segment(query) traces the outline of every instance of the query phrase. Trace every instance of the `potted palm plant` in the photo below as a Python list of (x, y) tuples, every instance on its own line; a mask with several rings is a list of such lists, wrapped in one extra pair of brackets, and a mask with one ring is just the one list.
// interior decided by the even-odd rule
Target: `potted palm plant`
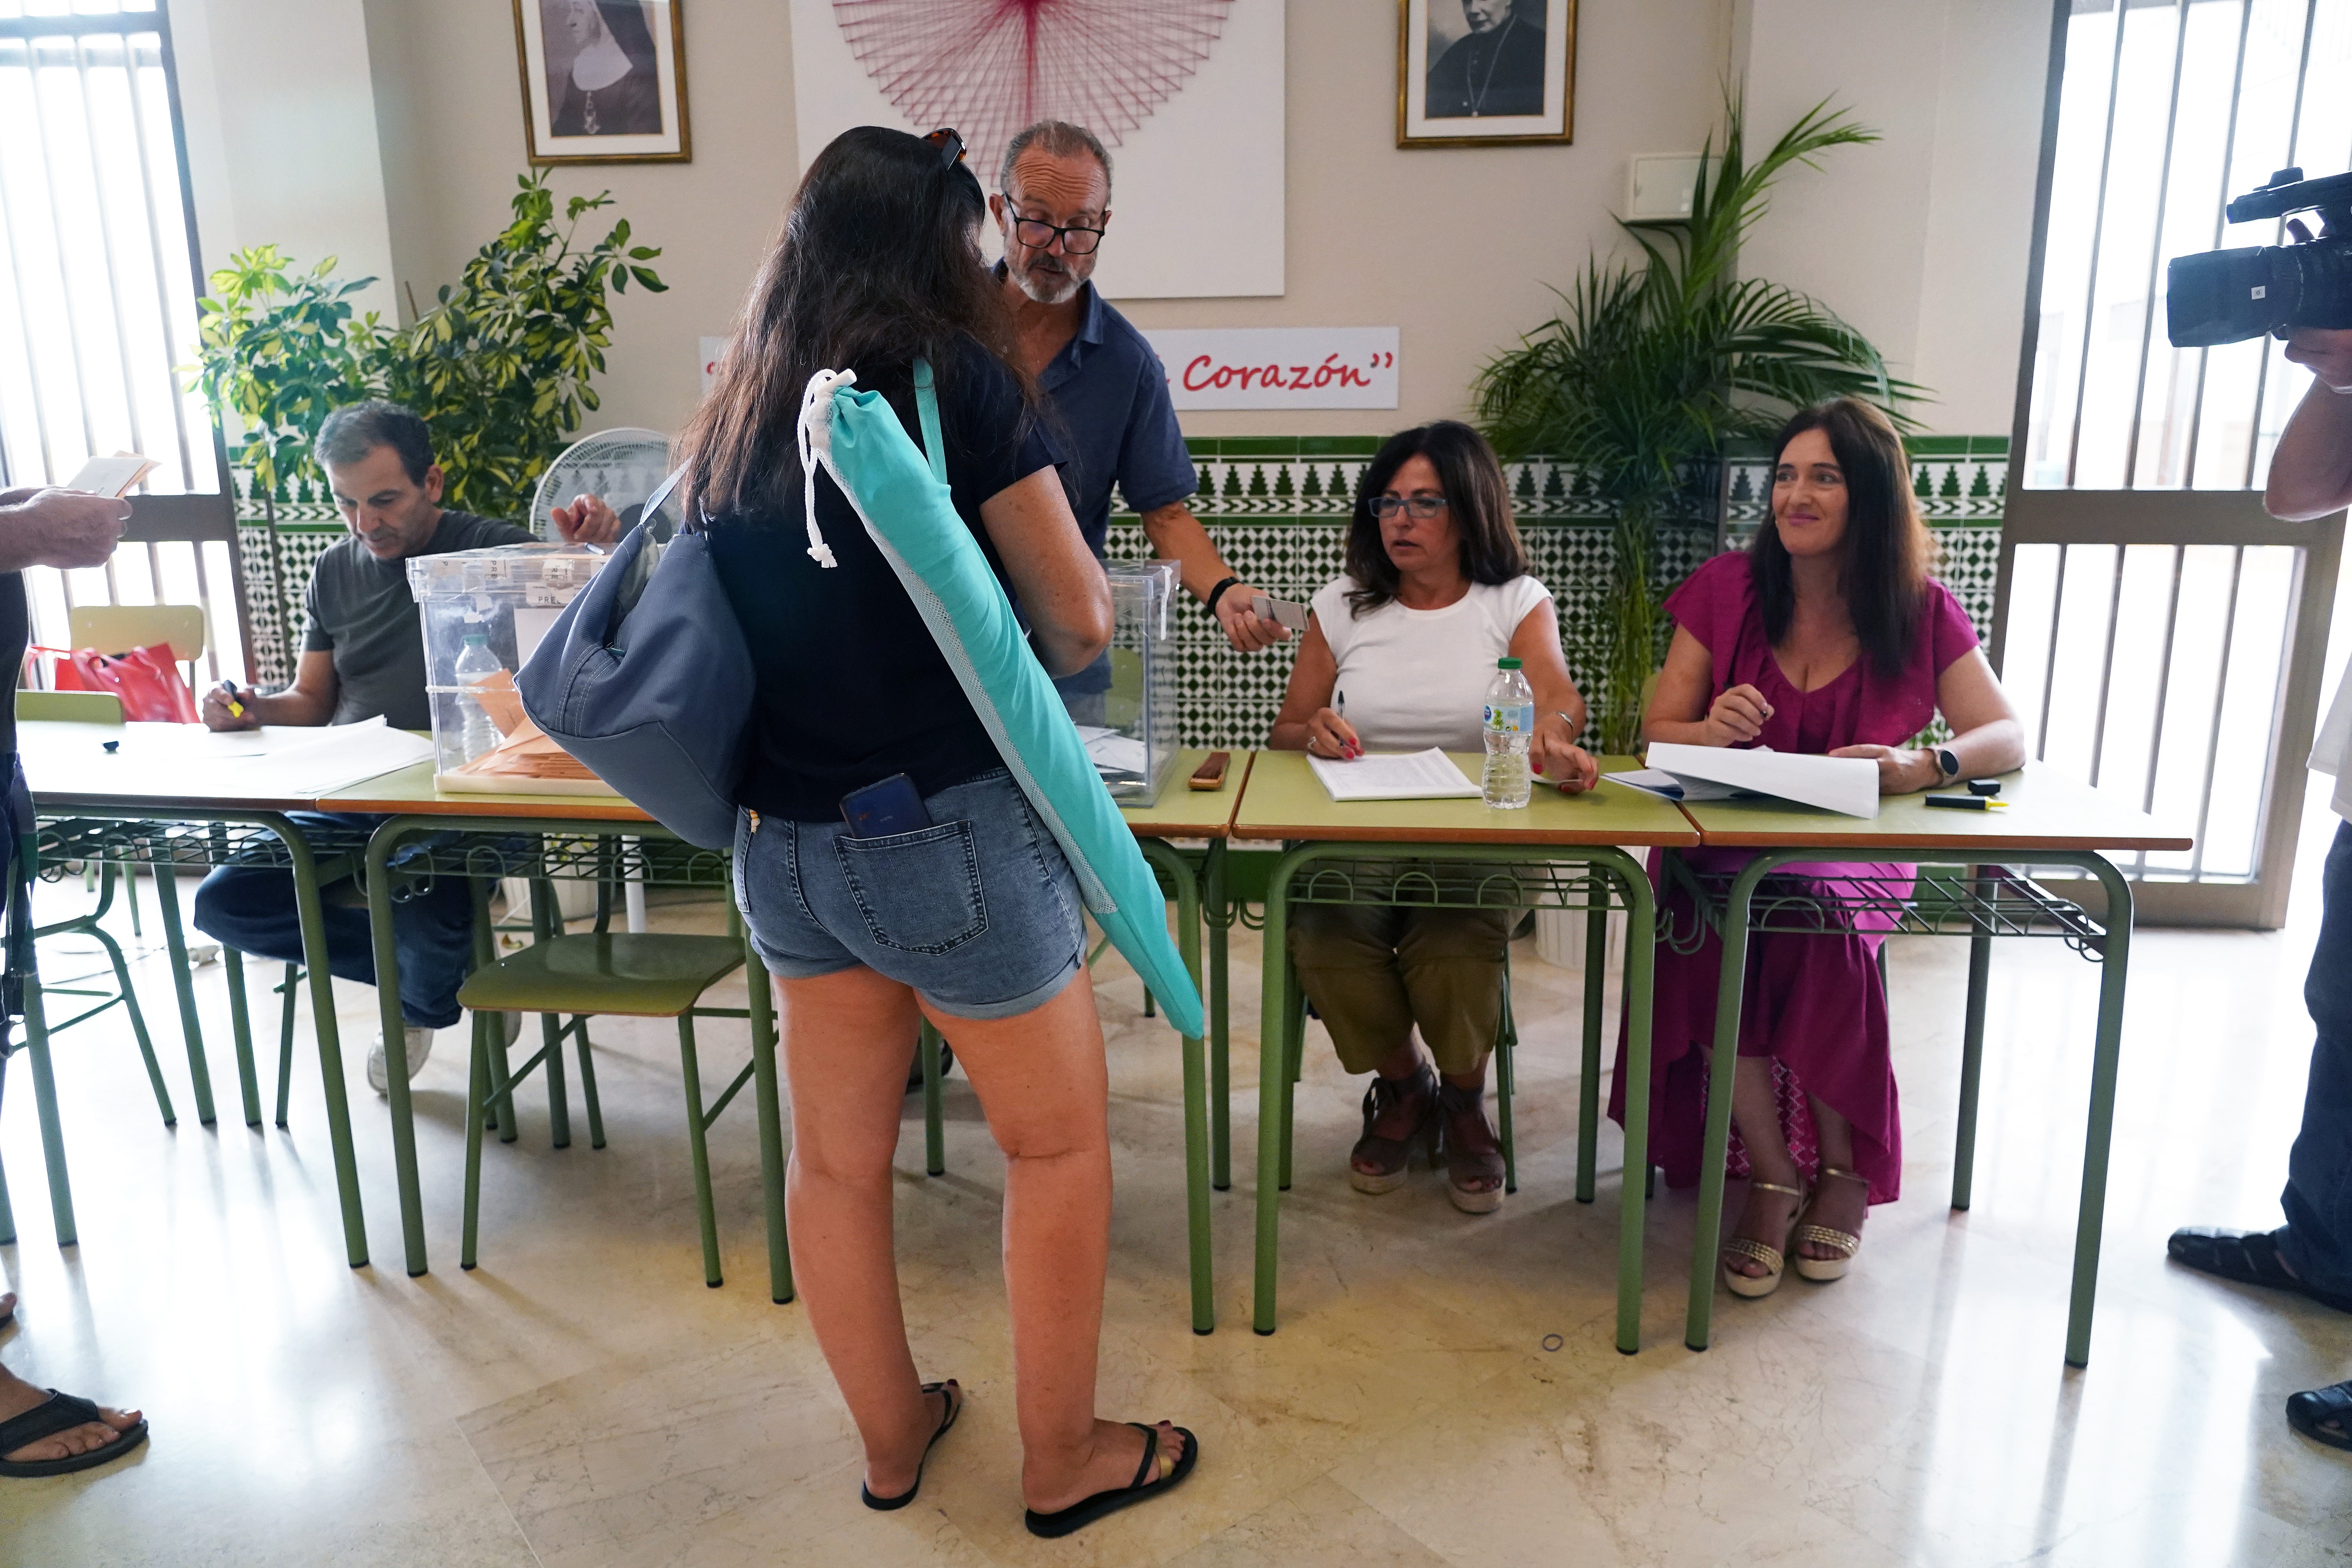
[(1659, 524), (1693, 512), (1693, 490), (1729, 443), (1769, 436), (1794, 407), (1845, 395), (1876, 401), (1908, 427), (1897, 405), (1923, 395), (1916, 385), (1889, 377), (1880, 351), (1825, 306), (1798, 290), (1735, 272), (1740, 242), (1766, 210), (1771, 183), (1793, 163), (1812, 166), (1826, 149), (1876, 142), (1877, 134), (1822, 102), (1808, 111), (1752, 166), (1746, 160), (1742, 107), (1728, 98), (1719, 155), (1709, 137), (1687, 218), (1617, 220), (1643, 250), (1637, 264), (1590, 258), (1583, 272), (1559, 297), (1564, 309), (1484, 366), (1475, 388), (1479, 422), (1507, 459), (1539, 451), (1573, 465), (1614, 521), (1608, 615), (1568, 628), (1571, 661), (1592, 683), (1601, 749), (1628, 753), (1638, 741), (1644, 688), (1664, 650), (1654, 549)]

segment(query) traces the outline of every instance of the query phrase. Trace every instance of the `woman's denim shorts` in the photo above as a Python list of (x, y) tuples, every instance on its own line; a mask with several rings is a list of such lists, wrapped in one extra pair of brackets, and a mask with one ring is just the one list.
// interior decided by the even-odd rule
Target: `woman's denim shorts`
[(912, 988), (940, 1011), (961, 1017), (993, 1019), (1027, 1014), (1059, 993), (1083, 964), (1083, 921), (1076, 881), (1056, 841), (1043, 827), (1008, 772), (998, 770), (931, 795), (924, 802), (934, 825), (919, 831), (870, 838), (853, 837), (843, 824), (795, 822), (740, 810), (734, 862), (735, 893), (760, 956), (772, 973), (789, 979), (816, 977), (861, 964)]

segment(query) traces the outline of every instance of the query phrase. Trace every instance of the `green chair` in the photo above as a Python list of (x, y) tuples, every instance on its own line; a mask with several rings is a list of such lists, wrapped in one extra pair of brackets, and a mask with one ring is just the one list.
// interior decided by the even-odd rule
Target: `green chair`
[[(586, 1037), (586, 1020), (600, 1015), (677, 1019), (706, 1283), (714, 1289), (723, 1283), (707, 1148), (707, 1131), (764, 1063), (772, 1066), (777, 1037), (762, 984), (754, 982), (751, 1008), (714, 1008), (697, 1005), (710, 986), (745, 964), (750, 952), (740, 929), (724, 937), (625, 933), (554, 934), (476, 970), (457, 998), (475, 1015), (467, 1111), (462, 1268), (477, 1265), (481, 1154), (486, 1115), (495, 1108), (502, 1128), (513, 1127), (511, 1088), (544, 1065), (549, 1070), (551, 1091), (560, 1108), (562, 1043), (576, 1038), (594, 1147), (604, 1144)], [(793, 1294), (784, 1228), (781, 1128), (772, 1096), (761, 1094), (760, 1119), (772, 1298), (786, 1302)], [(751, 1024), (753, 1059), (706, 1109), (693, 1021), (699, 1017), (747, 1018)], [(546, 1037), (540, 1051), (518, 1070), (503, 1068), (501, 1014), (511, 1011), (542, 1014)]]

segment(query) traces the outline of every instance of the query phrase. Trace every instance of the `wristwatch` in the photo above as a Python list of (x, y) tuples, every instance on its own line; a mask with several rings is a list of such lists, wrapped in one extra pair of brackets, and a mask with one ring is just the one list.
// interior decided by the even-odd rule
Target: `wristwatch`
[(1961, 771), (1961, 764), (1955, 752), (1948, 747), (1936, 748), (1935, 754), (1939, 771), (1938, 784), (1948, 783), (1959, 777)]

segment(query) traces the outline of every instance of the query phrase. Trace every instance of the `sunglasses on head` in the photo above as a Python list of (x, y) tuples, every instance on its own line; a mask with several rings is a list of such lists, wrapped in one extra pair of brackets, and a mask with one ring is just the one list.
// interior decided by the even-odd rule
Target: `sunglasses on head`
[(951, 128), (940, 128), (921, 138), (925, 142), (940, 150), (940, 166), (943, 171), (965, 161), (965, 142), (958, 132)]

